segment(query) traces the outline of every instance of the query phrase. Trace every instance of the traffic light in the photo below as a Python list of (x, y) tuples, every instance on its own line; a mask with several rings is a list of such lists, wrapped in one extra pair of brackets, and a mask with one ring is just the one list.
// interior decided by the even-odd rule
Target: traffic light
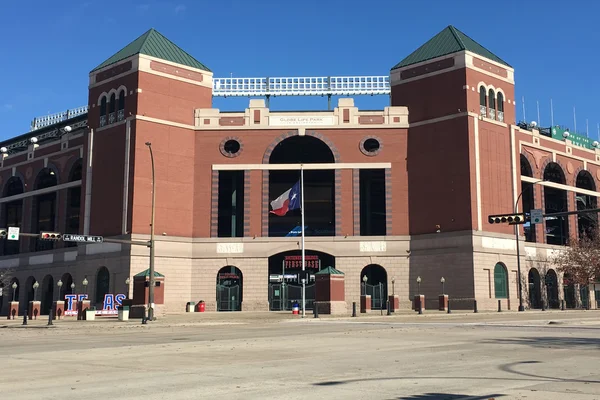
[(0, 228), (0, 240), (2, 239), (6, 239), (8, 234), (8, 232), (6, 228)]
[(61, 234), (57, 232), (40, 232), (40, 239), (45, 240), (52, 240), (56, 241), (61, 239)]
[(528, 221), (528, 217), (523, 213), (519, 213), (515, 214), (511, 214), (491, 215), (488, 218), (490, 224), (507, 223), (510, 225), (520, 224), (524, 224)]

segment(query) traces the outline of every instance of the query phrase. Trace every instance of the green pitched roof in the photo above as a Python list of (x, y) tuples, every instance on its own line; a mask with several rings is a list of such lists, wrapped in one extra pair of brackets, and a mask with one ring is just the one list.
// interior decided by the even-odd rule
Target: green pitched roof
[(327, 267), (314, 274), (315, 275), (344, 275), (344, 273), (330, 266)]
[[(141, 272), (133, 276), (136, 277), (149, 277), (150, 275), (150, 270), (148, 269), (146, 270)], [(164, 277), (164, 275), (160, 273), (155, 270), (154, 273), (154, 277)]]
[(143, 54), (191, 67), (211, 72), (210, 69), (201, 63), (157, 31), (152, 28), (130, 43), (92, 70), (93, 71), (100, 69), (137, 54)]
[(509, 64), (457, 29), (450, 25), (436, 35), (392, 68), (392, 70), (418, 63), (446, 55), (466, 50), (507, 66), (511, 67)]

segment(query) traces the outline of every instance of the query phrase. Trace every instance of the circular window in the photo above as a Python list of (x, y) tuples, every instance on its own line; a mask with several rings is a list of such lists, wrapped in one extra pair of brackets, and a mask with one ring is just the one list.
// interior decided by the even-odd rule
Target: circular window
[(221, 142), (220, 146), (220, 150), (223, 155), (227, 157), (237, 157), (240, 153), (243, 147), (239, 140), (235, 138), (226, 138)]
[(380, 151), (382, 147), (379, 138), (370, 137), (362, 140), (360, 144), (360, 148), (361, 152), (366, 155), (371, 156), (377, 155)]

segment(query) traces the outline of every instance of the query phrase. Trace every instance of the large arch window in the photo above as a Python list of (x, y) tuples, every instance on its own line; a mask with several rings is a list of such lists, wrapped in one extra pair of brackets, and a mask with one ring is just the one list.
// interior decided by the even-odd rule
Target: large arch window
[[(598, 219), (598, 213), (577, 214), (578, 228), (578, 237), (580, 238), (591, 235), (593, 230), (597, 229)], [(597, 208), (597, 197), (581, 193), (576, 193), (576, 197), (577, 209), (578, 211)], [(583, 170), (577, 175), (576, 182), (576, 187), (592, 191), (596, 191), (596, 186), (593, 178), (588, 171)]]
[[(36, 196), (34, 200), (34, 208), (35, 206), (33, 225), (33, 232), (48, 231), (54, 231), (56, 227), (56, 213), (57, 191), (51, 192)], [(34, 187), (35, 190), (45, 189), (56, 186), (58, 182), (55, 171), (49, 168), (44, 168), (38, 175)], [(34, 243), (34, 251), (39, 251), (54, 249), (54, 242), (37, 238)]]
[[(531, 210), (535, 208), (534, 199), (534, 184), (529, 182), (521, 181), (522, 201), (522, 211), (529, 214)], [(521, 153), (520, 160), (521, 176), (533, 177), (533, 173), (531, 165), (525, 156)], [(523, 225), (526, 242), (535, 242), (536, 240), (535, 226), (528, 222)]]
[[(565, 245), (569, 236), (568, 216), (560, 216), (558, 217), (549, 217), (545, 219), (546, 227), (546, 243), (556, 245)], [(567, 198), (567, 193), (566, 191), (545, 186), (544, 189), (545, 213), (549, 213), (564, 212), (568, 211)], [(556, 163), (552, 162), (547, 165), (544, 171), (543, 180), (562, 184), (566, 183), (565, 175), (561, 167)]]
[(107, 100), (106, 96), (102, 96), (100, 106), (100, 125), (101, 127), (106, 125), (107, 119)]
[(116, 109), (116, 97), (115, 93), (113, 93), (110, 98), (109, 109), (109, 124), (115, 123), (116, 117), (115, 113)]
[(493, 89), (489, 89), (488, 93), (489, 113), (489, 118), (494, 119), (496, 118), (496, 102), (495, 93)]
[[(65, 233), (74, 234), (78, 234), (80, 227), (81, 196), (81, 186), (68, 188), (67, 195), (67, 201), (66, 220)], [(69, 182), (81, 181), (82, 177), (82, 158), (76, 161), (71, 170), (69, 178)], [(73, 247), (77, 245), (75, 242), (65, 242), (65, 246), (69, 247)]]
[(505, 266), (501, 263), (496, 263), (494, 270), (494, 280), (495, 298), (504, 299), (508, 298), (508, 274)]
[(126, 94), (124, 89), (123, 89), (119, 92), (118, 105), (117, 120), (121, 122), (124, 118), (125, 98)]
[[(305, 236), (335, 236), (334, 172), (333, 170), (308, 170), (304, 172)], [(299, 236), (301, 232), (301, 212), (300, 207), (281, 213), (276, 213), (274, 208), (279, 206), (274, 201), (291, 189), (289, 196), (301, 196), (299, 188), (300, 170), (274, 170), (269, 172), (269, 199), (270, 203), (269, 224), (269, 236)], [(316, 137), (310, 136), (292, 136), (279, 143), (272, 152), (269, 160), (269, 164), (335, 163), (334, 155), (328, 145)]]
[(497, 111), (498, 121), (503, 122), (504, 122), (504, 98), (502, 93), (498, 91), (497, 98)]
[(487, 99), (486, 88), (482, 85), (479, 90), (480, 100), (480, 114), (484, 117), (488, 116), (487, 115)]
[[(3, 219), (7, 227), (21, 227), (23, 214), (23, 200), (19, 199), (5, 203), (3, 209)], [(20, 178), (16, 177), (11, 177), (7, 183), (4, 190), (3, 197), (9, 197), (18, 195), (24, 193), (24, 185)], [(19, 241), (3, 240), (1, 246), (3, 255), (11, 255), (18, 254), (20, 250)]]

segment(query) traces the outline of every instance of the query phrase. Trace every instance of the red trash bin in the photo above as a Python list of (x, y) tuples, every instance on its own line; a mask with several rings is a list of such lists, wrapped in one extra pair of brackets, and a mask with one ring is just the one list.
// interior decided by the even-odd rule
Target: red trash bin
[(196, 312), (205, 312), (205, 303), (204, 301), (200, 301), (196, 306)]

